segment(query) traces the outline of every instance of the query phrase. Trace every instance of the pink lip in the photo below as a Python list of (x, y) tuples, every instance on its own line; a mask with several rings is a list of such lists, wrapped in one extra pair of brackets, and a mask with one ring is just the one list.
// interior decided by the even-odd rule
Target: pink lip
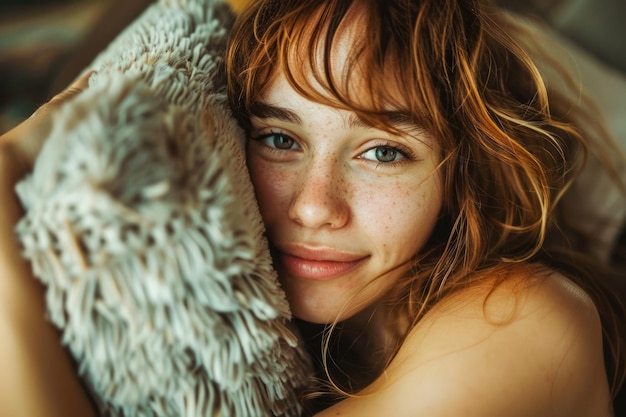
[(321, 248), (309, 248), (301, 246), (283, 246), (274, 251), (274, 255), (275, 261), (291, 275), (301, 278), (315, 280), (329, 280), (348, 273), (356, 268), (364, 262), (368, 257), (360, 255)]

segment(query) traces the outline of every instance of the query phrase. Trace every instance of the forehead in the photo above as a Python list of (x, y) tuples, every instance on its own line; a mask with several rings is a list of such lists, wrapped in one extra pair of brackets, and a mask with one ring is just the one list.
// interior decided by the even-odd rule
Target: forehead
[[(318, 98), (324, 96), (332, 101), (341, 96), (353, 104), (361, 103), (364, 108), (378, 108), (381, 102), (390, 107), (401, 108), (406, 106), (398, 78), (396, 61), (390, 53), (385, 59), (384, 67), (380, 70), (372, 68), (369, 61), (367, 36), (368, 26), (368, 12), (362, 1), (355, 1), (347, 10), (338, 24), (332, 22), (336, 16), (325, 16), (323, 7), (319, 9), (309, 18), (301, 19), (300, 24), (296, 24), (289, 36), (291, 40), (286, 46), (285, 53), (281, 55), (277, 65), (269, 69), (271, 81), (284, 73), (289, 82), (297, 91), (316, 92)], [(372, 78), (385, 80), (383, 87), (379, 81), (373, 83)]]
[[(301, 125), (312, 122), (320, 122), (316, 118), (310, 116), (321, 113), (328, 114), (330, 113), (340, 118), (343, 129), (370, 129), (387, 130), (386, 128), (361, 117), (349, 109), (339, 109), (314, 102), (297, 93), (286, 79), (283, 73), (279, 73), (269, 85), (261, 99), (255, 102), (251, 109), (251, 116), (261, 119), (272, 119), (279, 120), (296, 125)], [(396, 134), (417, 139), (430, 147), (436, 146), (432, 138), (415, 118), (403, 111), (389, 110), (381, 114), (385, 121), (387, 127), (394, 129)]]

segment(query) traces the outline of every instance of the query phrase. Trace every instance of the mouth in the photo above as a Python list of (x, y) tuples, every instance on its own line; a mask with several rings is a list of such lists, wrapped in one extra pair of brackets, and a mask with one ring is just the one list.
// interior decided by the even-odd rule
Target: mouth
[(285, 246), (287, 247), (273, 248), (272, 253), (275, 261), (278, 267), (292, 276), (304, 279), (315, 280), (321, 281), (334, 279), (350, 272), (362, 265), (369, 257), (361, 255), (329, 249), (315, 248), (311, 248), (300, 246)]

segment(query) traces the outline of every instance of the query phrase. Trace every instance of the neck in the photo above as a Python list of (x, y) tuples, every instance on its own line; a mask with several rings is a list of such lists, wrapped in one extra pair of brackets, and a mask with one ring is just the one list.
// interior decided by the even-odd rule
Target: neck
[[(295, 319), (295, 323), (298, 327), (309, 352), (313, 358), (316, 373), (315, 377), (326, 386), (337, 387), (350, 393), (354, 393), (362, 389), (373, 381), (382, 371), (388, 359), (392, 353), (390, 346), (394, 345), (389, 337), (385, 316), (379, 308), (370, 308), (344, 321), (338, 323), (334, 326), (330, 324), (314, 324)], [(331, 388), (332, 392), (338, 391)]]

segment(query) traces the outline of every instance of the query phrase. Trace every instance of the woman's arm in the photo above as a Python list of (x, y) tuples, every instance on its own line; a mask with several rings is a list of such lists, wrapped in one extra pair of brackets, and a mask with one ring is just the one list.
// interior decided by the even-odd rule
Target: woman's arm
[(553, 274), (530, 284), (527, 277), (521, 277), (515, 285), (503, 284), (483, 303), (490, 287), (465, 290), (441, 303), (413, 330), (384, 375), (359, 396), (345, 400), (321, 413), (319, 417), (357, 416), (432, 417), (454, 416), (475, 417), (527, 416), (540, 417), (607, 417), (611, 415), (610, 395), (603, 361), (601, 325), (593, 303), (580, 289), (561, 275)]
[(0, 358), (3, 364), (0, 374), (0, 416), (87, 416), (94, 415), (91, 404), (80, 383), (70, 357), (60, 343), (60, 334), (46, 318), (43, 287), (33, 276), (28, 264), (21, 255), (21, 249), (14, 231), (15, 226), (22, 215), (22, 210), (14, 191), (15, 184), (28, 173), (49, 129), (51, 114), (59, 105), (86, 87), (88, 75), (78, 80), (73, 86), (46, 104), (29, 119), (0, 138), (0, 200), (2, 204), (2, 215), (0, 219)]

